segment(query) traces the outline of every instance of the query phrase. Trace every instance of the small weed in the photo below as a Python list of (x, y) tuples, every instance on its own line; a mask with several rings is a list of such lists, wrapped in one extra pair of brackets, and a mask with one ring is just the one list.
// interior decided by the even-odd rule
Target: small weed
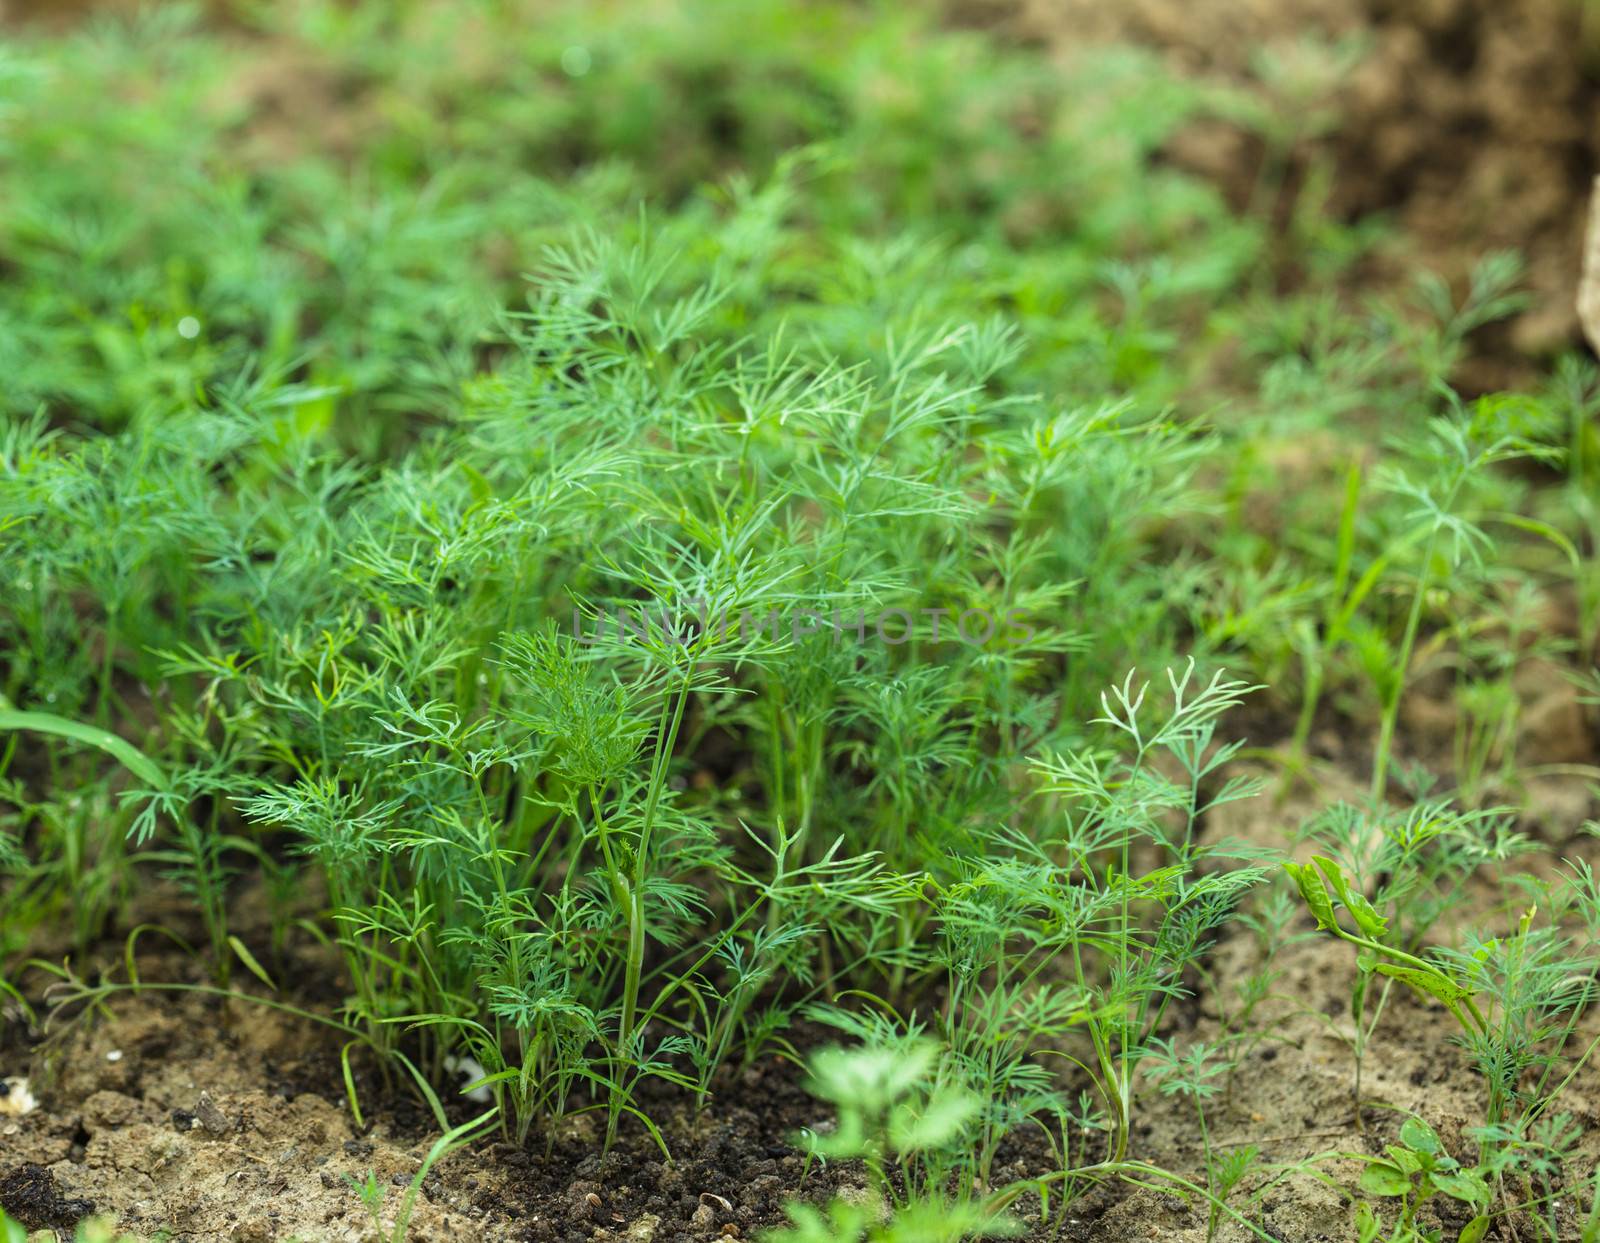
[(1457, 1237), (1467, 1243), (1478, 1243), (1487, 1233), (1491, 1220), (1484, 1212), (1490, 1198), (1490, 1189), (1480, 1169), (1465, 1167), (1448, 1155), (1434, 1130), (1420, 1119), (1411, 1116), (1402, 1125), (1398, 1144), (1387, 1145), (1384, 1157), (1368, 1160), (1361, 1174), (1358, 1189), (1370, 1196), (1400, 1199), (1399, 1215), (1391, 1228), (1383, 1227), (1378, 1214), (1366, 1201), (1358, 1206), (1356, 1222), (1359, 1237), (1364, 1240), (1388, 1239), (1391, 1243), (1421, 1243), (1424, 1239), (1441, 1237), (1437, 1231), (1424, 1232), (1417, 1225), (1417, 1211), (1435, 1196), (1444, 1195), (1478, 1211)]

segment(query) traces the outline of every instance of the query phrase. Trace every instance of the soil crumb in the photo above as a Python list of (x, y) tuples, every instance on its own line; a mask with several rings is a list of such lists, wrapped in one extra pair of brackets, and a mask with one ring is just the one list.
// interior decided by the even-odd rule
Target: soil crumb
[(94, 1201), (66, 1196), (52, 1173), (38, 1165), (30, 1163), (0, 1170), (0, 1203), (10, 1215), (28, 1229), (71, 1228), (80, 1220), (95, 1211)]

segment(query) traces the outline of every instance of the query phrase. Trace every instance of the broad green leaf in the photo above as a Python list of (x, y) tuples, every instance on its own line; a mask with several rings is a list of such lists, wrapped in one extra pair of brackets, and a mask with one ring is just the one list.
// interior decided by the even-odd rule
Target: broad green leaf
[(793, 1226), (770, 1232), (766, 1237), (767, 1243), (837, 1243), (841, 1240), (860, 1240), (876, 1218), (876, 1213), (872, 1206), (835, 1199), (829, 1206), (827, 1218), (813, 1205), (791, 1200), (784, 1208)]
[(1490, 1197), (1488, 1186), (1481, 1176), (1470, 1170), (1451, 1174), (1435, 1172), (1430, 1175), (1430, 1180), (1439, 1191), (1452, 1198), (1473, 1205), (1487, 1204)]
[(1405, 983), (1420, 994), (1433, 997), (1450, 1006), (1470, 995), (1468, 990), (1462, 988), (1441, 973), (1386, 963), (1377, 963), (1373, 969), (1379, 973)]
[(1409, 1177), (1421, 1172), (1425, 1166), (1418, 1154), (1398, 1145), (1387, 1145), (1385, 1149), (1390, 1161)]
[(1490, 1218), (1486, 1215), (1480, 1214), (1472, 1219), (1463, 1229), (1458, 1238), (1458, 1243), (1479, 1243), (1486, 1237), (1490, 1223)]
[(1383, 1196), (1402, 1196), (1408, 1193), (1411, 1185), (1409, 1179), (1399, 1168), (1385, 1161), (1373, 1161), (1366, 1166), (1359, 1178), (1360, 1189), (1369, 1194)]
[(1345, 904), (1363, 934), (1374, 940), (1381, 940), (1387, 930), (1387, 919), (1377, 911), (1365, 897), (1358, 892), (1351, 890)]
[(1323, 856), (1314, 856), (1313, 861), (1326, 879), (1328, 884), (1355, 921), (1362, 934), (1373, 940), (1381, 940), (1387, 929), (1387, 921), (1360, 892), (1353, 889), (1338, 864), (1333, 860)]
[(890, 1122), (890, 1141), (896, 1151), (903, 1153), (921, 1152), (941, 1148), (956, 1140), (980, 1108), (976, 1095), (958, 1090), (946, 1090), (935, 1093), (923, 1106), (904, 1104), (892, 1111)]
[(931, 1075), (938, 1056), (937, 1048), (930, 1041), (920, 1040), (907, 1046), (895, 1047), (829, 1048), (818, 1051), (810, 1061), (813, 1092), (833, 1102), (871, 1110), (881, 1110), (905, 1097)]
[[(1014, 1237), (1026, 1233), (1021, 1223), (993, 1212), (980, 1203), (955, 1201), (929, 1197), (917, 1199), (895, 1210), (886, 1231), (868, 1236), (883, 1243), (961, 1243), (970, 1239)], [(842, 1237), (837, 1243), (846, 1243)]]
[(1431, 1126), (1421, 1119), (1413, 1116), (1406, 1119), (1400, 1130), (1400, 1139), (1402, 1144), (1415, 1151), (1438, 1155), (1443, 1152), (1443, 1146), (1437, 1134)]
[(50, 734), (99, 749), (111, 755), (150, 788), (162, 788), (165, 784), (161, 768), (136, 748), (120, 737), (103, 729), (48, 713), (0, 708), (0, 730), (27, 730)]
[(1328, 931), (1337, 931), (1337, 926), (1331, 901), (1322, 878), (1313, 866), (1285, 862), (1283, 866), (1295, 881), (1302, 896), (1320, 929)]

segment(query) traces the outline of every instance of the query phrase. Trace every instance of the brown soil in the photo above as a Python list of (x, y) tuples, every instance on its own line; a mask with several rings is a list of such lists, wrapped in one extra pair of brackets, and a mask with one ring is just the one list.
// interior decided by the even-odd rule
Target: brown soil
[[(147, 993), (113, 1002), (114, 1017), (76, 1029), (63, 1041), (25, 1053), (18, 1048), (20, 1023), (10, 1024), (6, 1070), (30, 1067), (42, 1107), (22, 1118), (0, 1118), (0, 1203), (31, 1229), (66, 1227), (91, 1212), (114, 1215), (128, 1231), (196, 1240), (366, 1240), (376, 1235), (351, 1181), (373, 1173), (386, 1190), (382, 1217), (390, 1229), (402, 1198), (437, 1134), (427, 1115), (405, 1096), (387, 1095), (368, 1074), (358, 1077), (361, 1099), (376, 1116), (357, 1129), (343, 1100), (337, 1041), (311, 1024), (249, 1003), (197, 996)], [(825, 1195), (860, 1183), (858, 1175), (841, 1169), (805, 1171), (789, 1141), (796, 1129), (826, 1123), (792, 1066), (774, 1060), (746, 1074), (693, 1125), (679, 1103), (653, 1102), (675, 1161), (671, 1166), (645, 1134), (628, 1134), (604, 1161), (592, 1117), (573, 1118), (552, 1147), (487, 1143), (443, 1159), (424, 1181), (408, 1239), (554, 1243), (745, 1238), (782, 1220), (781, 1202), (794, 1193)]]
[[(1526, 256), (1532, 303), (1512, 324), (1506, 345), (1521, 353), (1542, 354), (1578, 344), (1575, 298), (1585, 211), (1592, 177), (1600, 165), (1600, 8), (1583, 0), (1118, 0), (957, 0), (959, 18), (1001, 28), (1067, 56), (1091, 54), (1097, 44), (1127, 40), (1159, 50), (1169, 62), (1195, 78), (1248, 86), (1279, 116), (1314, 131), (1326, 117), (1326, 133), (1302, 137), (1295, 149), (1299, 168), (1316, 152), (1333, 158), (1332, 207), (1349, 218), (1384, 212), (1401, 227), (1411, 255), (1387, 274), (1407, 276), (1418, 260), (1459, 283), (1486, 252), (1512, 247)], [(1216, 124), (1196, 126), (1174, 143), (1174, 158), (1219, 180), (1242, 203), (1255, 188), (1263, 160), (1263, 143), (1243, 126)], [(1330, 49), (1344, 39), (1365, 50), (1343, 71)]]

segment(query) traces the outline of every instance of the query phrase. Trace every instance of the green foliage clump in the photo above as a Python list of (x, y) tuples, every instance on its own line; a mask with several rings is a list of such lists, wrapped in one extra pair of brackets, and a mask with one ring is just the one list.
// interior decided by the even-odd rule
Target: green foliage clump
[[(336, 1029), (353, 1113), (361, 1063), (427, 1103), (444, 1134), (429, 1163), (488, 1129), (550, 1146), (574, 1113), (672, 1145), (659, 1100), (699, 1110), (759, 1056), (807, 1059), (838, 1128), (805, 1141), (814, 1160), (861, 1161), (876, 1201), (795, 1208), (781, 1243), (998, 1236), (1024, 1199), (1050, 1224), (1086, 1188), (1111, 1178), (1171, 1188), (1259, 1237), (1262, 1198), (1293, 1171), (1210, 1134), (1239, 1067), (1273, 1032), (1298, 893), (1319, 929), (1355, 947), (1351, 1025), (1321, 1016), (1355, 1052), (1355, 1094), (1396, 981), (1444, 1005), (1486, 1087), (1477, 1163), (1463, 1168), (1418, 1119), (1356, 1189), (1402, 1201), (1396, 1238), (1438, 1194), (1489, 1220), (1528, 1207), (1556, 1239), (1555, 1201), (1578, 1184), (1576, 1129), (1554, 1104), (1590, 1055), (1575, 1035), (1595, 989), (1596, 885), (1583, 863), (1546, 887), (1510, 875), (1533, 844), (1514, 814), (1528, 781), (1518, 674), (1539, 660), (1583, 679), (1600, 622), (1595, 366), (1572, 358), (1520, 393), (1457, 391), (1476, 333), (1519, 308), (1515, 257), (1489, 255), (1461, 291), (1436, 279), (1356, 305), (1341, 278), (1381, 235), (1323, 211), (1326, 169), (1289, 176), (1358, 46), (1313, 47), (1257, 66), (1282, 107), (1173, 79), (1148, 56), (1118, 51), (1066, 68), (893, 6), (706, 0), (651, 6), (390, 4), (236, 4), (227, 29), (186, 3), (7, 45), (0, 128), (0, 836), (0, 992), (32, 1018), (46, 979), (63, 1016), (126, 988), (188, 988), (252, 996)], [(1206, 113), (1253, 128), (1267, 155), (1246, 210), (1161, 157), (1179, 126)], [(1319, 802), (1282, 886), (1282, 850), (1214, 832), (1229, 807), (1264, 791), (1246, 764), (1266, 758)], [(1192, 1178), (1145, 1163), (1138, 1117), (1162, 1094), (1193, 1105), (1204, 1165)], [(309, 1015), (276, 990), (307, 947), (323, 946), (347, 996)], [(196, 952), (195, 980), (141, 980), (136, 947), (150, 920)], [(1346, 735), (1367, 795), (1339, 803), (1316, 792), (1325, 733)], [(1054, 1169), (1001, 1187), (1006, 1152), (1026, 1132), (1043, 1138)], [(1447, 705), (1450, 738), (1433, 751), (1405, 715), (1422, 698)], [(1217, 946), (1242, 935), (1260, 950), (1248, 979), (1222, 979)], [(404, 1238), (416, 1184), (390, 1223), (375, 1185), (355, 1186), (380, 1231)], [(1197, 1040), (1175, 1021), (1198, 992), (1218, 1006), (1217, 1031)], [(799, 1034), (820, 1021), (857, 1044), (807, 1057)], [(1572, 601), (1570, 634), (1545, 624), (1551, 595)], [(118, 976), (100, 957), (108, 936), (128, 937)], [(493, 1103), (463, 1126), (459, 1090)], [(1469, 882), (1497, 895), (1465, 919)]]

